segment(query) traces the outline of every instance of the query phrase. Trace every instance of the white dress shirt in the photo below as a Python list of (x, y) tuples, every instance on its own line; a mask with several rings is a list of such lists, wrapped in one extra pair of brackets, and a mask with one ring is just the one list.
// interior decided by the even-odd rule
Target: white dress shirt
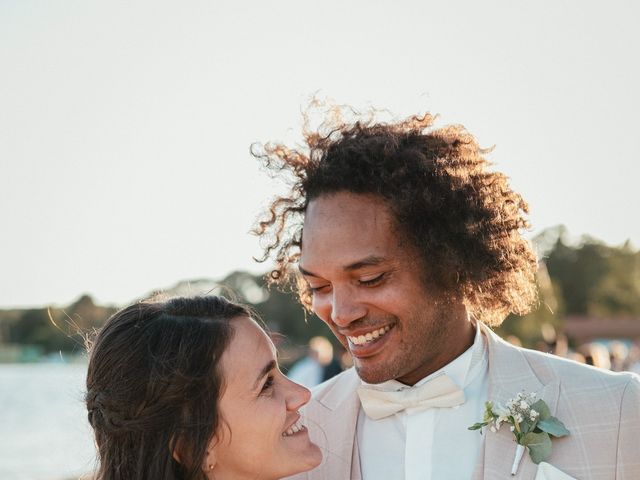
[[(476, 431), (471, 431), (467, 428), (482, 419), (488, 395), (488, 364), (486, 340), (477, 327), (473, 345), (466, 351), (447, 365), (418, 382), (417, 387), (443, 372), (464, 391), (466, 399), (464, 404), (450, 408), (408, 409), (379, 420), (373, 420), (367, 417), (361, 408), (358, 416), (356, 439), (358, 446), (363, 480), (438, 480), (443, 479), (462, 480), (471, 478), (483, 437)], [(413, 388), (391, 379), (377, 386), (392, 391)]]

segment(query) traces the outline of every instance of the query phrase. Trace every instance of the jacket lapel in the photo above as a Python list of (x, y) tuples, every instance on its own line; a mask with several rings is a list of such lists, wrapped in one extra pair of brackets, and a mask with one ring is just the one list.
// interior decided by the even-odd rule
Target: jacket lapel
[[(489, 400), (503, 404), (519, 392), (535, 392), (539, 398), (545, 401), (554, 415), (556, 410), (559, 392), (559, 382), (553, 379), (551, 372), (540, 371), (534, 372), (520, 349), (513, 346), (504, 341), (484, 325), (480, 324), (488, 343), (489, 363)], [(527, 451), (523, 454), (516, 476), (510, 475), (516, 448), (514, 436), (507, 426), (503, 426), (498, 432), (494, 433), (487, 429), (483, 430), (484, 441), (478, 461), (474, 469), (473, 480), (490, 479), (534, 479), (538, 466), (532, 462)]]
[[(361, 480), (361, 476), (358, 447), (356, 437), (356, 428), (360, 404), (356, 391), (361, 381), (353, 368), (345, 372), (331, 387), (317, 396), (307, 407), (308, 415), (318, 421), (318, 425), (311, 431), (313, 441), (320, 445), (323, 451), (323, 462), (321, 466), (309, 472), (309, 480), (349, 479), (356, 480)], [(326, 441), (330, 438), (331, 442)]]

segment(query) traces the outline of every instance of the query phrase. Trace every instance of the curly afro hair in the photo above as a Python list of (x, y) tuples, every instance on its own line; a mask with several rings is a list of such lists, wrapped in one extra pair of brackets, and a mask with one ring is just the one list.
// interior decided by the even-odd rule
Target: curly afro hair
[(300, 148), (289, 148), (282, 144), (253, 145), (251, 153), (271, 171), (284, 176), (292, 183), (288, 195), (274, 199), (265, 218), (256, 226), (255, 233), (261, 238), (264, 255), (259, 261), (274, 257), (276, 264), (269, 276), (272, 283), (291, 286), (296, 280), (301, 302), (309, 309), (310, 293), (304, 281), (291, 266), (299, 260), (305, 210), (311, 201), (323, 195), (339, 192), (380, 195), (387, 202), (401, 232), (407, 236), (421, 257), (426, 282), (464, 301), (471, 314), (490, 325), (497, 326), (510, 313), (523, 314), (528, 312), (536, 297), (534, 280), (537, 264), (535, 254), (520, 232), (529, 227), (526, 217), (528, 206), (521, 196), (510, 188), (505, 175), (489, 170), (489, 163), (483, 156), (489, 151), (480, 148), (475, 138), (460, 125), (433, 128), (433, 115), (415, 116), (391, 123), (374, 122), (375, 112), (352, 121), (345, 120), (345, 107), (331, 107), (320, 127), (312, 132), (306, 114), (303, 131), (305, 145)]

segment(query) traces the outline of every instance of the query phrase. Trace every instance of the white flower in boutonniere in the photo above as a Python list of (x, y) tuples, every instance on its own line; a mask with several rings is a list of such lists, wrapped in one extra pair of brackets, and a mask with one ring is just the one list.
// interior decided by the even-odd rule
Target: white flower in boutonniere
[(503, 424), (508, 424), (515, 437), (517, 446), (511, 474), (515, 476), (525, 448), (529, 448), (529, 453), (533, 462), (537, 464), (548, 459), (551, 454), (551, 436), (562, 437), (570, 434), (562, 422), (552, 415), (548, 406), (543, 400), (536, 400), (536, 394), (518, 393), (516, 397), (509, 400), (504, 406), (490, 401), (486, 402), (483, 421), (475, 424), (468, 430), (481, 430), (484, 426), (489, 426), (492, 432), (497, 432)]

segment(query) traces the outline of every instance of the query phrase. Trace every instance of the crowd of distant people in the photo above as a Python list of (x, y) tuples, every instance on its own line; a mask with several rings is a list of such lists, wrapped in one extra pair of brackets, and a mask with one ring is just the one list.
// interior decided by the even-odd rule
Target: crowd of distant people
[[(619, 372), (625, 371), (640, 374), (640, 339), (632, 342), (625, 342), (620, 340), (602, 341), (595, 341), (582, 344), (574, 348), (570, 348), (567, 336), (561, 333), (556, 334), (554, 330), (550, 335), (543, 331), (543, 339), (535, 345), (535, 349), (544, 352), (549, 353), (581, 363), (612, 371)], [(511, 335), (504, 338), (513, 345), (522, 346), (521, 342), (518, 337)]]

